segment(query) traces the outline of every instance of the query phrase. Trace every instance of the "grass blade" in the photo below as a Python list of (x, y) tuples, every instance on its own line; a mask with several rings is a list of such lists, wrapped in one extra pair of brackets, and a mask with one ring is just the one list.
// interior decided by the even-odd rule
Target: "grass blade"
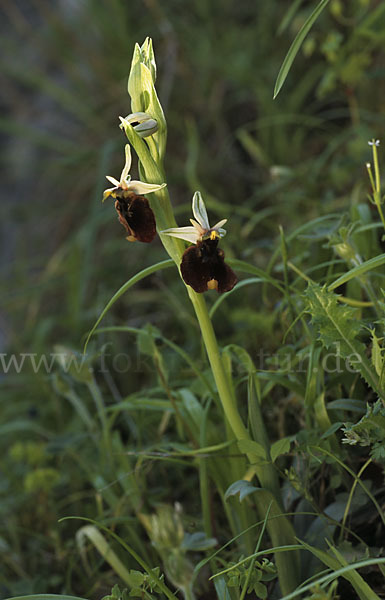
[(361, 276), (367, 272), (373, 269), (377, 268), (381, 266), (385, 263), (385, 254), (381, 254), (360, 264), (341, 276), (331, 284), (328, 286), (328, 290), (331, 291), (354, 278)]
[(314, 23), (330, 0), (321, 0), (321, 1), (312, 13), (301, 28), (293, 42), (282, 64), (276, 80), (274, 91), (273, 99), (275, 99), (279, 93), (285, 81), (294, 60), (304, 40)]
[(160, 270), (173, 266), (176, 263), (171, 259), (167, 259), (144, 269), (131, 278), (124, 284), (121, 287), (114, 295), (110, 300), (105, 307), (94, 325), (88, 334), (84, 347), (84, 353), (86, 352), (89, 341), (99, 324), (113, 304), (131, 287), (135, 284), (149, 275)]

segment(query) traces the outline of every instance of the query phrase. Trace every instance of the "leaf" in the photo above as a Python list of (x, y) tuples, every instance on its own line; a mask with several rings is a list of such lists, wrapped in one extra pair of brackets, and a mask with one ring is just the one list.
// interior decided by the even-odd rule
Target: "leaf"
[(248, 589), (248, 593), (250, 593), (254, 590), (256, 594), (259, 599), (264, 600), (267, 598), (267, 589), (265, 585), (263, 583), (259, 582), (254, 582), (254, 583), (251, 589)]
[(205, 551), (216, 546), (218, 543), (215, 538), (208, 538), (204, 532), (196, 532), (192, 534), (185, 533), (183, 541), (181, 545), (181, 549), (188, 551)]
[(274, 463), (277, 458), (281, 455), (287, 453), (290, 449), (291, 437), (285, 437), (273, 443), (270, 449), (270, 453), (272, 462)]
[(225, 580), (226, 579), (222, 576), (215, 579), (214, 580), (214, 584), (215, 588), (218, 598), (218, 600), (231, 600), (231, 597), (226, 584)]
[(272, 277), (261, 269), (242, 260), (229, 258), (225, 260), (231, 267), (238, 271), (247, 273), (259, 277), (264, 281), (271, 284), (283, 293), (286, 293), (281, 283), (277, 280)]
[(365, 412), (366, 405), (363, 400), (359, 400), (346, 398), (334, 400), (327, 404), (327, 410), (343, 410), (360, 413), (361, 414)]
[(239, 501), (242, 502), (245, 497), (252, 493), (261, 489), (252, 485), (249, 481), (245, 480), (239, 480), (230, 485), (226, 491), (224, 497), (226, 501), (230, 497), (239, 493)]
[(62, 345), (54, 345), (55, 355), (55, 359), (65, 373), (70, 375), (74, 380), (83, 383), (89, 383), (92, 381), (93, 377), (91, 365), (92, 357), (89, 357), (84, 354), (83, 355), (69, 348)]
[(132, 277), (124, 284), (123, 284), (110, 300), (105, 307), (94, 325), (88, 335), (84, 347), (84, 353), (85, 353), (90, 339), (101, 321), (116, 301), (131, 287), (135, 284), (149, 275), (163, 269), (171, 267), (176, 263), (171, 259), (167, 259), (144, 269)]
[(321, 0), (321, 1), (309, 17), (301, 28), (293, 42), (280, 68), (275, 85), (273, 98), (276, 98), (285, 81), (294, 60), (304, 40), (314, 23), (330, 0)]
[[(146, 572), (150, 579), (150, 581), (157, 585), (162, 592), (166, 595), (169, 600), (177, 600), (177, 598), (163, 581), (163, 576), (160, 576), (158, 568), (150, 568), (148, 565), (135, 550), (114, 532), (110, 530), (104, 525), (86, 517), (76, 517), (69, 516), (63, 517), (59, 520), (60, 523), (69, 520), (73, 520), (73, 519), (85, 521), (91, 523), (99, 528), (118, 542), (124, 549), (142, 568)], [(103, 537), (102, 535), (102, 540), (104, 544), (107, 544)], [(107, 557), (104, 558), (107, 562)], [(84, 537), (83, 533), (82, 537)]]
[(289, 25), (303, 1), (304, 0), (294, 0), (289, 7), (282, 20), (279, 26), (277, 31), (277, 35), (281, 35)]
[(371, 330), (372, 342), (372, 349), (371, 360), (377, 374), (380, 378), (383, 374), (384, 366), (383, 349), (380, 344), (380, 340), (378, 339), (374, 330)]
[[(299, 540), (303, 547), (315, 556), (329, 568), (333, 572), (319, 577), (308, 584), (281, 598), (281, 600), (291, 600), (300, 596), (306, 591), (310, 591), (317, 584), (319, 585), (333, 580), (341, 576), (351, 583), (352, 586), (357, 593), (360, 600), (380, 600), (379, 596), (375, 593), (360, 575), (356, 569), (378, 563), (385, 562), (385, 558), (368, 559), (347, 565), (338, 553), (337, 558), (333, 557), (329, 553), (308, 544), (301, 540)], [(337, 550), (332, 548), (331, 550)]]
[(96, 527), (92, 525), (87, 525), (80, 528), (76, 534), (76, 538), (81, 555), (85, 553), (85, 539), (86, 537), (92, 542), (104, 559), (112, 568), (115, 572), (125, 583), (131, 587), (133, 587), (133, 583), (129, 572), (113, 550), (110, 545)]
[(267, 459), (265, 448), (258, 442), (248, 439), (242, 439), (238, 441), (238, 446), (241, 452), (248, 454), (252, 454), (265, 460)]
[(379, 267), (385, 264), (385, 254), (381, 254), (360, 264), (341, 276), (331, 284), (328, 286), (328, 290), (331, 291), (354, 278), (359, 277), (371, 270)]
[(340, 429), (343, 424), (342, 422), (334, 422), (327, 430), (327, 431), (322, 434), (321, 439), (326, 439), (332, 435), (337, 431)]
[(137, 338), (138, 348), (140, 353), (152, 357), (157, 353), (156, 347), (156, 340), (161, 336), (160, 332), (158, 328), (148, 323), (138, 332)]
[(168, 372), (162, 355), (158, 348), (155, 340), (161, 336), (159, 329), (150, 324), (148, 324), (139, 331), (137, 338), (138, 348), (139, 352), (152, 358), (154, 364), (159, 377), (165, 381), (168, 381)]
[(230, 353), (234, 354), (239, 362), (248, 374), (252, 374), (256, 372), (255, 366), (248, 352), (242, 347), (235, 344), (230, 344), (224, 348), (223, 351), (224, 354), (228, 354)]
[(385, 409), (379, 399), (374, 405), (368, 405), (366, 413), (357, 423), (345, 423), (343, 430), (345, 437), (342, 441), (351, 445), (356, 445), (357, 443), (364, 446), (376, 445), (376, 452), (378, 455), (378, 445), (383, 445), (385, 440)]
[(338, 359), (342, 358), (348, 361), (344, 369), (358, 371), (371, 388), (381, 396), (381, 392), (378, 388), (378, 378), (371, 366), (366, 356), (366, 350), (365, 345), (355, 339), (361, 327), (361, 323), (356, 317), (356, 309), (338, 303), (338, 296), (315, 283), (310, 283), (304, 295), (308, 305), (307, 311), (311, 314), (314, 327), (318, 331), (320, 340), (326, 349), (334, 347), (337, 367), (343, 373), (343, 367)]

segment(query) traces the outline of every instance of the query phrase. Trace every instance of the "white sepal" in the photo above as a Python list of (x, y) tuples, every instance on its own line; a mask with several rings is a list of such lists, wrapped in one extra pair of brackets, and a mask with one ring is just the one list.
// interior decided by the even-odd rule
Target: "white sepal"
[[(106, 179), (116, 187), (118, 187), (120, 186), (120, 182), (113, 177), (111, 176), (106, 176)], [(108, 191), (110, 190), (105, 190)]]
[(129, 175), (130, 170), (131, 166), (131, 156), (130, 145), (126, 143), (125, 148), (125, 159), (126, 157), (125, 165), (122, 171), (120, 179), (120, 182), (127, 181), (130, 176)]
[(126, 187), (127, 190), (139, 195), (152, 193), (158, 191), (163, 188), (167, 185), (166, 183), (160, 184), (155, 184), (145, 183), (140, 181), (132, 180)]
[(192, 201), (192, 211), (195, 218), (204, 230), (209, 230), (210, 228), (208, 217), (205, 205), (200, 192), (198, 191), (194, 193)]
[(168, 235), (177, 238), (182, 239), (191, 243), (196, 243), (201, 236), (195, 227), (187, 226), (186, 227), (172, 228), (167, 229), (160, 232), (162, 234)]

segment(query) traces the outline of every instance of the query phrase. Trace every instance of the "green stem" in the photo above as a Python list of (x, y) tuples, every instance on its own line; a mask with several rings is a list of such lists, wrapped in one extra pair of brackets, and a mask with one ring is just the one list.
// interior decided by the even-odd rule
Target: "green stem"
[(374, 181), (371, 170), (370, 165), (368, 167), (368, 171), (372, 187), (373, 193), (373, 199), (375, 203), (377, 208), (383, 225), (385, 230), (385, 220), (382, 208), (381, 195), (381, 186), (380, 171), (378, 158), (378, 154), (376, 142), (373, 138), (372, 142), (372, 146), (374, 169)]
[(238, 440), (243, 439), (249, 439), (249, 434), (238, 412), (233, 396), (232, 390), (224, 370), (213, 326), (209, 316), (206, 303), (203, 296), (196, 293), (188, 286), (188, 294), (192, 303), (198, 320), (206, 350), (217, 388), (226, 417), (234, 434)]
[(380, 198), (378, 193), (377, 192), (374, 196), (375, 202), (384, 228), (385, 230), (385, 220), (383, 212)]
[[(188, 286), (188, 293), (196, 313), (208, 357), (226, 418), (237, 440), (251, 439), (249, 433), (240, 417), (234, 396), (232, 386), (225, 373), (214, 330), (207, 310), (207, 306), (203, 296), (196, 293)], [(272, 468), (266, 465), (258, 466), (259, 458), (251, 453), (247, 453), (247, 457), (250, 463), (255, 466), (255, 471), (260, 483), (271, 494), (258, 494), (257, 499), (257, 510), (263, 520), (270, 504), (273, 499), (270, 513), (271, 517), (282, 515), (279, 519), (268, 520), (267, 528), (274, 546), (293, 544), (295, 540), (293, 529), (288, 519), (284, 516), (279, 497), (279, 485)], [(298, 583), (298, 566), (296, 562), (297, 557), (286, 553), (278, 553), (275, 555), (282, 594), (286, 594), (294, 590)], [(261, 437), (267, 440), (267, 436), (261, 414), (259, 410), (259, 428)]]

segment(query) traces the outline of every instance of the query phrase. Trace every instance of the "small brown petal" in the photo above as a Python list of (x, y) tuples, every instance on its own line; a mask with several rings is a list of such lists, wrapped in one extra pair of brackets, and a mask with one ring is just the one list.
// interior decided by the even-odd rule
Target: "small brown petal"
[(154, 238), (156, 234), (156, 226), (154, 214), (147, 199), (143, 196), (136, 195), (132, 192), (124, 192), (126, 193), (116, 197), (115, 207), (117, 211), (119, 221), (125, 228), (128, 233), (127, 240), (132, 241), (136, 240), (147, 243), (151, 242)]
[(224, 254), (223, 250), (217, 248), (218, 239), (213, 240), (210, 239), (197, 242), (197, 244), (186, 249), (183, 255), (181, 265), (181, 271), (184, 281), (194, 289), (197, 293), (201, 293), (210, 289), (216, 289), (220, 293), (229, 291), (234, 287), (237, 282), (237, 277), (233, 271), (224, 261)]

